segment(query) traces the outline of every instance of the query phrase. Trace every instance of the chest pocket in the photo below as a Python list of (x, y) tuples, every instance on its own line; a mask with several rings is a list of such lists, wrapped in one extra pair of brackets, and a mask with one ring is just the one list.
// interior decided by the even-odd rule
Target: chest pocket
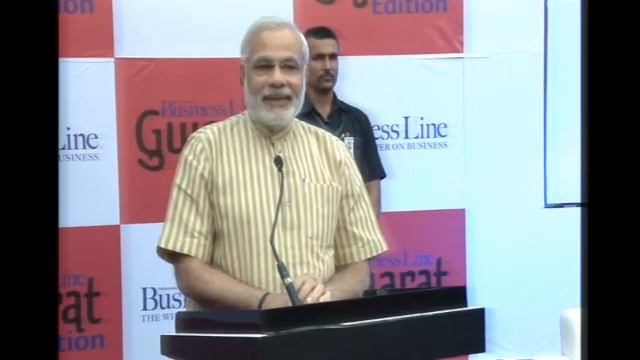
[(312, 247), (333, 247), (333, 240), (337, 223), (341, 188), (337, 184), (315, 182), (308, 178), (304, 178), (291, 184), (290, 199), (290, 209), (291, 225), (298, 228), (302, 233), (298, 235), (306, 237)]

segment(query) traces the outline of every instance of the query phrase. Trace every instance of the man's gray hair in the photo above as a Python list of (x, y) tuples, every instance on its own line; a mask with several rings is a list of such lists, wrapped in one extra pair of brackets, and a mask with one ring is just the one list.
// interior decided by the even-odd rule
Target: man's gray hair
[(299, 30), (296, 25), (286, 20), (273, 16), (266, 16), (258, 19), (248, 28), (242, 40), (241, 47), (241, 58), (244, 63), (248, 60), (250, 43), (255, 36), (267, 30), (283, 29), (289, 29), (299, 36), (302, 49), (302, 66), (305, 67), (308, 61), (309, 55), (309, 51), (307, 42), (303, 34)]

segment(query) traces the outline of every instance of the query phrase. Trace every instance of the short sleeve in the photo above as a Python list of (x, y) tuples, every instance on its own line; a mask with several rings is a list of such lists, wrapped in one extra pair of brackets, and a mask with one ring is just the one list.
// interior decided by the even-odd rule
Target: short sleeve
[(208, 261), (211, 257), (213, 246), (213, 230), (212, 183), (212, 166), (213, 156), (206, 132), (195, 132), (190, 137), (182, 151), (173, 181), (164, 224), (157, 250), (159, 256), (168, 261), (166, 250), (193, 256)]

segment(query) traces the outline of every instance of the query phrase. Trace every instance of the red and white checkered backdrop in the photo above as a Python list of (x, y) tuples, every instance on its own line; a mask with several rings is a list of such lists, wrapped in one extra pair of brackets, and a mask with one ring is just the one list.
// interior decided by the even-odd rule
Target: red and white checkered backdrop
[(370, 116), (382, 160), (388, 175), (382, 183), (382, 226), (391, 250), (371, 261), (374, 288), (464, 285), (466, 281), (465, 248), (465, 212), (463, 202), (464, 159), (463, 96), (463, 15), (462, 0), (240, 0), (230, 1), (208, 0), (59, 0), (60, 39), (59, 218), (59, 359), (160, 359), (159, 334), (173, 332), (173, 315), (185, 306), (183, 295), (177, 289), (171, 266), (156, 257), (155, 248), (162, 226), (169, 190), (177, 159), (188, 135), (207, 123), (219, 121), (244, 109), (239, 70), (239, 44), (246, 28), (259, 16), (274, 15), (294, 21), (302, 29), (321, 24), (333, 27), (340, 38), (340, 77), (337, 92), (341, 98), (363, 109)]

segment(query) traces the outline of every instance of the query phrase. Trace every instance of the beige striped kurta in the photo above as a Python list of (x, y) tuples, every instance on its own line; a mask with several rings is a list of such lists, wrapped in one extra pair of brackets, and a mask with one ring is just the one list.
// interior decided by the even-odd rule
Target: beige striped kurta
[[(249, 118), (246, 111), (223, 121), (208, 125), (193, 133), (181, 153), (169, 201), (166, 220), (158, 246), (158, 254), (166, 259), (163, 249), (198, 257), (246, 284), (273, 292), (284, 291), (269, 244), (269, 237), (279, 193), (279, 176), (273, 160), (278, 153), (282, 158), (285, 183), (281, 211), (275, 236), (275, 244), (280, 257), (289, 268), (292, 278), (304, 273), (313, 274), (326, 282), (334, 274), (336, 266), (366, 259), (385, 251), (388, 247), (379, 228), (363, 182), (356, 165), (344, 144), (337, 138), (326, 131), (297, 120), (280, 133), (270, 136), (260, 131)], [(187, 308), (194, 310), (200, 307), (189, 299)]]

